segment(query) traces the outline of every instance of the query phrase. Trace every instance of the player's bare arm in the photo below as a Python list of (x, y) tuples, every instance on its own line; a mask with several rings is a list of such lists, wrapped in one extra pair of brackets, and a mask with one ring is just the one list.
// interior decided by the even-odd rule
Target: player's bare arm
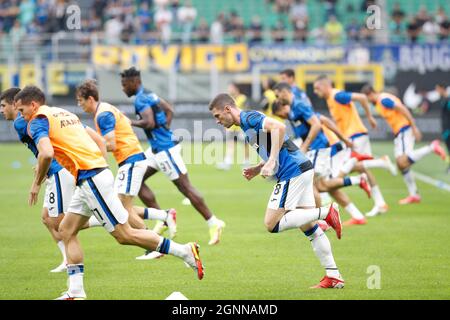
[(99, 148), (104, 158), (107, 159), (107, 148), (105, 144), (104, 139), (95, 131), (91, 128), (89, 127), (85, 127), (86, 130), (90, 137), (92, 138)]
[(141, 128), (145, 130), (151, 129), (155, 128), (154, 114), (152, 108), (148, 108), (141, 113), (142, 119), (136, 120), (131, 120), (131, 125), (134, 126)]
[(347, 147), (351, 148), (353, 147), (353, 143), (348, 139), (344, 136), (335, 123), (329, 118), (325, 116), (322, 115), (321, 114), (319, 119), (321, 122), (323, 124), (334, 133), (335, 133), (338, 138), (345, 143)]
[(28, 202), (30, 206), (35, 205), (37, 202), (40, 189), (41, 185), (45, 181), (47, 177), (47, 173), (50, 167), (52, 160), (54, 156), (54, 150), (49, 138), (48, 137), (44, 137), (39, 140), (37, 147), (39, 152), (37, 160), (38, 162), (37, 168), (30, 192), (29, 198)]
[(103, 136), (103, 137), (105, 141), (106, 149), (109, 152), (114, 152), (116, 149), (116, 139), (115, 132), (114, 130)]
[(352, 101), (356, 101), (360, 103), (363, 108), (365, 112), (369, 122), (372, 128), (374, 129), (377, 127), (377, 123), (370, 110), (369, 102), (366, 96), (366, 95), (359, 93), (352, 93), (351, 98), (352, 96)]
[(174, 113), (174, 109), (173, 106), (163, 99), (161, 97), (158, 106), (163, 110), (166, 115), (167, 122), (167, 126), (170, 127), (173, 117)]
[(273, 175), (278, 160), (279, 152), (283, 144), (286, 130), (286, 126), (274, 119), (266, 117), (264, 123), (264, 131), (270, 133), (271, 139), (271, 150), (269, 158), (262, 168), (260, 174), (264, 177), (268, 177)]
[(314, 140), (320, 132), (321, 128), (321, 123), (319, 119), (316, 115), (313, 115), (307, 122), (310, 126), (310, 130), (308, 135), (301, 146), (301, 150), (304, 154), (308, 151), (309, 147)]
[(419, 141), (422, 139), (422, 135), (416, 124), (414, 119), (407, 107), (402, 104), (397, 103), (394, 105), (394, 109), (398, 111), (408, 119), (408, 120), (411, 124), (411, 128), (415, 137), (416, 140)]

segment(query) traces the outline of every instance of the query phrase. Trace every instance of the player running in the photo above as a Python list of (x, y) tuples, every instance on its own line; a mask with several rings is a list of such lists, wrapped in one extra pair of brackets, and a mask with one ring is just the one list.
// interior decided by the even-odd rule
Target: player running
[(133, 201), (140, 189), (147, 166), (147, 160), (138, 139), (133, 131), (129, 119), (119, 110), (115, 107), (105, 102), (99, 101), (99, 93), (97, 87), (93, 80), (87, 80), (76, 88), (76, 96), (78, 104), (86, 113), (93, 114), (96, 128), (98, 133), (105, 139), (107, 151), (112, 152), (119, 166), (115, 181), (115, 190), (122, 203), (129, 213), (129, 223), (133, 228), (142, 229), (146, 229), (146, 225), (140, 216), (147, 212), (146, 218), (150, 220), (156, 220), (166, 222), (169, 228), (169, 238), (173, 239), (176, 233), (176, 213), (175, 209), (165, 210), (150, 208), (133, 207)]
[[(316, 177), (314, 182), (315, 186), (319, 192), (329, 192), (344, 208), (348, 208), (349, 213), (352, 215), (352, 220), (343, 224), (366, 224), (364, 216), (358, 210), (354, 210), (352, 204), (347, 196), (341, 192), (333, 192), (340, 188), (353, 185), (359, 185), (367, 194), (370, 198), (371, 192), (365, 173), (357, 176), (337, 176), (330, 178), (331, 172), (331, 161), (332, 153), (337, 147), (330, 147), (329, 141), (322, 128), (324, 127), (319, 117), (322, 115), (314, 113), (311, 106), (295, 98), (288, 83), (280, 83), (275, 86), (275, 91), (278, 101), (274, 106), (273, 110), (274, 114), (284, 119), (289, 120), (296, 138), (304, 140), (300, 148), (303, 153), (307, 152), (307, 155), (313, 164)], [(320, 198), (316, 195), (316, 202), (318, 203)]]
[(450, 99), (449, 94), (447, 90), (447, 85), (443, 83), (439, 83), (434, 87), (439, 94), (441, 98), (441, 102), (440, 102), (442, 110), (441, 113), (441, 123), (442, 137), (446, 144), (448, 156), (447, 157), (448, 168), (447, 169), (447, 174), (450, 174), (450, 116)]
[[(214, 215), (207, 206), (203, 198), (199, 193), (192, 185), (188, 177), (187, 170), (181, 155), (181, 146), (170, 129), (170, 125), (173, 111), (171, 106), (163, 99), (159, 97), (155, 94), (144, 89), (139, 71), (133, 67), (121, 72), (123, 92), (129, 97), (136, 96), (134, 104), (136, 114), (139, 120), (131, 120), (132, 125), (143, 129), (149, 141), (150, 147), (145, 153), (149, 162), (149, 166), (144, 177), (144, 181), (151, 176), (160, 170), (175, 184), (180, 192), (189, 199), (194, 207), (203, 217), (206, 221), (209, 228), (210, 236), (209, 246), (219, 243), (222, 232), (226, 224)], [(140, 193), (141, 200), (149, 207), (159, 208), (153, 195), (146, 191), (145, 194)], [(145, 182), (141, 187), (146, 188)]]
[[(42, 215), (42, 222), (47, 228), (61, 253), (63, 259), (60, 265), (49, 272), (57, 273), (66, 271), (67, 259), (64, 244), (58, 229), (65, 212), (67, 212), (75, 187), (75, 181), (73, 176), (54, 159), (52, 159), (47, 175)], [(14, 121), (14, 127), (21, 142), (26, 145), (36, 158), (38, 157), (38, 150), (36, 145), (32, 139), (28, 136), (27, 129), (27, 122), (14, 106), (14, 96), (20, 92), (20, 88), (11, 88), (4, 91), (0, 96), (0, 111), (7, 121)], [(87, 224), (83, 226), (83, 229), (98, 225), (97, 220), (93, 216)], [(32, 186), (33, 193), (41, 186)], [(92, 129), (88, 128), (90, 135), (96, 134)]]
[(395, 136), (394, 143), (394, 153), (398, 169), (402, 172), (403, 178), (408, 190), (409, 196), (400, 200), (398, 204), (405, 204), (420, 203), (421, 200), (413, 174), (410, 170), (411, 166), (425, 156), (433, 152), (439, 156), (445, 161), (446, 155), (438, 140), (435, 140), (428, 145), (418, 149), (414, 149), (415, 140), (421, 141), (422, 135), (415, 122), (413, 117), (408, 109), (404, 105), (399, 98), (391, 94), (383, 92), (376, 92), (371, 85), (366, 85), (362, 88), (362, 92), (366, 95), (369, 101), (375, 105), (377, 111), (385, 120), (391, 128)]
[[(367, 98), (362, 94), (343, 91), (333, 88), (331, 81), (327, 76), (323, 75), (318, 77), (314, 83), (314, 92), (321, 98), (326, 100), (330, 113), (338, 127), (345, 137), (351, 140), (353, 144), (353, 150), (359, 155), (371, 158), (372, 154), (368, 132), (362, 121), (354, 104), (355, 101), (360, 103), (363, 107), (372, 128), (376, 128), (376, 120), (371, 114)], [(378, 186), (374, 176), (367, 170), (372, 191), (372, 195), (375, 202), (375, 206), (369, 213), (371, 216), (380, 212), (387, 212), (388, 207)], [(396, 169), (387, 155), (379, 159), (367, 160), (362, 163), (366, 169), (375, 168), (382, 168), (388, 170), (394, 175), (396, 174)]]
[[(60, 233), (64, 242), (68, 261), (67, 270), (69, 278), (69, 290), (57, 299), (64, 300), (82, 299), (86, 298), (83, 282), (84, 270), (83, 255), (77, 235), (81, 227), (86, 223), (90, 216), (94, 215), (102, 224), (105, 229), (121, 244), (138, 246), (150, 250), (155, 250), (165, 254), (170, 254), (182, 259), (194, 269), (199, 279), (203, 279), (203, 268), (196, 243), (189, 243), (182, 245), (168, 239), (164, 238), (149, 230), (133, 229), (128, 222), (128, 213), (114, 191), (114, 178), (101, 151), (86, 131), (77, 116), (63, 109), (46, 106), (44, 93), (38, 88), (34, 86), (27, 86), (15, 96), (15, 104), (28, 123), (28, 132), (36, 144), (39, 152), (38, 159), (38, 169), (33, 183), (39, 187), (44, 181), (53, 157), (74, 176), (77, 185), (68, 210), (60, 226)], [(39, 190), (37, 190), (32, 199), (35, 204)]]
[(234, 98), (227, 94), (219, 94), (210, 103), (209, 108), (217, 123), (227, 128), (237, 124), (245, 133), (247, 142), (256, 149), (263, 161), (258, 165), (243, 170), (243, 175), (248, 181), (260, 174), (264, 177), (270, 177), (274, 175), (278, 180), (269, 201), (265, 216), (265, 225), (268, 231), (274, 233), (300, 228), (311, 242), (314, 251), (321, 264), (326, 269), (326, 275), (315, 288), (342, 288), (344, 283), (333, 257), (330, 242), (322, 230), (314, 221), (324, 220), (334, 228), (338, 238), (341, 239), (341, 224), (337, 204), (332, 204), (327, 207), (316, 208), (313, 189), (313, 182), (314, 172), (312, 164), (285, 134), (286, 126), (278, 121), (255, 111), (243, 111), (237, 108)]
[(312, 106), (312, 104), (309, 98), (305, 92), (296, 85), (295, 75), (295, 71), (292, 69), (284, 69), (279, 73), (281, 82), (289, 84), (291, 87), (292, 92), (297, 100), (303, 101), (304, 103)]

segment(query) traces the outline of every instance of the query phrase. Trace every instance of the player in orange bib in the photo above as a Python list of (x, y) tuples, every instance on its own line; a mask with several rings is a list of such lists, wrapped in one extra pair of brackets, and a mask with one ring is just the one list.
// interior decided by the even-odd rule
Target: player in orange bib
[(50, 107), (45, 105), (45, 95), (40, 89), (34, 86), (27, 86), (15, 96), (15, 105), (28, 123), (28, 133), (36, 144), (39, 152), (38, 159), (38, 169), (35, 176), (35, 184), (39, 186), (43, 183), (53, 157), (74, 176), (77, 185), (68, 210), (60, 226), (60, 233), (65, 245), (67, 258), (67, 270), (69, 278), (69, 290), (57, 299), (64, 300), (85, 299), (86, 295), (83, 283), (84, 270), (83, 255), (77, 235), (79, 230), (89, 219), (93, 215), (99, 220), (107, 231), (121, 244), (138, 246), (148, 250), (155, 250), (165, 254), (171, 254), (184, 260), (190, 267), (194, 269), (199, 279), (203, 279), (203, 268), (196, 243), (189, 243), (182, 245), (168, 239), (164, 238), (149, 230), (133, 229), (128, 222), (128, 213), (114, 191), (114, 178), (100, 149), (87, 133), (79, 118), (75, 115), (63, 109)]
[[(169, 238), (173, 239), (176, 233), (176, 213), (175, 209), (163, 210), (152, 208), (133, 207), (133, 201), (140, 189), (147, 166), (147, 159), (138, 139), (131, 126), (130, 121), (122, 112), (115, 107), (105, 102), (99, 101), (99, 94), (97, 86), (93, 80), (88, 80), (77, 87), (76, 94), (78, 105), (86, 112), (94, 115), (94, 122), (98, 133), (105, 139), (107, 151), (112, 152), (119, 166), (115, 182), (115, 190), (124, 206), (130, 214), (129, 221), (131, 226), (138, 229), (147, 229), (143, 219), (156, 220), (166, 222), (169, 229)], [(142, 259), (145, 255), (137, 258)], [(162, 257), (159, 253), (157, 257)]]
[(385, 120), (392, 130), (395, 136), (394, 143), (394, 153), (396, 160), (398, 169), (402, 172), (403, 178), (409, 192), (409, 196), (399, 201), (400, 204), (420, 203), (421, 198), (418, 192), (414, 177), (410, 169), (411, 166), (425, 156), (433, 152), (438, 155), (444, 160), (446, 156), (444, 150), (440, 145), (439, 140), (435, 140), (428, 145), (418, 149), (414, 150), (415, 140), (420, 141), (423, 136), (417, 127), (413, 117), (408, 109), (404, 105), (400, 99), (391, 94), (383, 92), (376, 92), (371, 85), (365, 85), (361, 90), (367, 97), (369, 101), (375, 105), (377, 111)]
[[(324, 75), (318, 77), (314, 83), (314, 92), (321, 98), (326, 100), (330, 113), (337, 126), (344, 136), (352, 141), (353, 145), (353, 149), (356, 153), (365, 157), (372, 157), (372, 153), (367, 129), (363, 123), (354, 104), (354, 101), (359, 102), (362, 106), (367, 116), (369, 122), (372, 128), (376, 128), (376, 121), (371, 113), (368, 101), (365, 95), (358, 93), (353, 93), (339, 90), (332, 87), (332, 83), (330, 79)], [(375, 202), (375, 205), (371, 211), (366, 214), (369, 216), (375, 215), (381, 212), (386, 212), (388, 208), (377, 183), (373, 175), (368, 170), (368, 176), (370, 184), (372, 188), (372, 195)], [(370, 160), (365, 160), (361, 163), (366, 169), (375, 168), (382, 168), (388, 170), (394, 175), (396, 174), (396, 169), (387, 155), (381, 158)]]

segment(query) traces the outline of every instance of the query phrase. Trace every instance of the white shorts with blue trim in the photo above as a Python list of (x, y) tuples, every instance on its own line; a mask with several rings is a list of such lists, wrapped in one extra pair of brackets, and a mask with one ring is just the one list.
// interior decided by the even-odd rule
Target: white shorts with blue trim
[(341, 169), (344, 163), (351, 159), (351, 149), (344, 146), (343, 145), (343, 149), (339, 151), (335, 154), (330, 157), (331, 169), (331, 178), (335, 178), (339, 176), (341, 171)]
[(286, 210), (294, 210), (300, 207), (316, 207), (313, 188), (314, 174), (314, 170), (311, 169), (294, 178), (285, 181), (281, 181), (275, 185), (268, 203), (268, 208), (270, 209), (277, 210), (283, 208)]
[(161, 151), (155, 154), (152, 151), (150, 147), (145, 153), (148, 162), (148, 166), (158, 171), (162, 171), (170, 180), (177, 180), (183, 173), (183, 175), (187, 173), (187, 169), (183, 160), (181, 153), (181, 145), (177, 143), (177, 145), (167, 150)]
[(369, 136), (368, 134), (363, 134), (351, 139), (351, 140), (353, 144), (353, 150), (358, 153), (363, 155), (367, 155), (372, 156), (372, 151)]
[(394, 154), (395, 158), (397, 158), (403, 155), (408, 154), (412, 151), (414, 150), (415, 140), (415, 138), (413, 132), (411, 128), (407, 128), (406, 130), (402, 131), (395, 137), (394, 142)]
[(131, 196), (137, 196), (139, 192), (148, 164), (147, 160), (142, 160), (131, 163), (127, 163), (119, 167), (116, 177), (114, 187), (116, 194)]
[(329, 147), (327, 148), (323, 148), (315, 150), (312, 150), (308, 151), (306, 155), (312, 163), (314, 168), (315, 174), (321, 177), (328, 177), (331, 173), (331, 159), (330, 161), (331, 153), (331, 148)]
[(66, 213), (68, 209), (73, 195), (76, 187), (75, 183), (75, 179), (69, 172), (69, 171), (64, 168), (58, 172), (49, 177), (46, 181), (46, 189), (44, 197), (44, 202), (43, 207), (47, 208), (49, 217), (56, 218), (61, 214)]
[(71, 213), (81, 215), (88, 217), (94, 215), (96, 218), (108, 232), (114, 231), (117, 224), (125, 224), (128, 220), (128, 212), (123, 206), (117, 195), (114, 191), (114, 176), (108, 167), (94, 176), (83, 181), (81, 185), (77, 186), (68, 210)]

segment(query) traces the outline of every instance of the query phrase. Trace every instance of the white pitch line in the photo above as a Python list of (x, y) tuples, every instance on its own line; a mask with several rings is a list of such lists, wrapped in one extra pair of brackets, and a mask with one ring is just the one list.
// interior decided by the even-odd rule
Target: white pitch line
[(418, 172), (414, 171), (413, 170), (414, 177), (421, 181), (436, 187), (445, 191), (450, 192), (450, 185), (442, 181), (434, 179), (428, 176)]

